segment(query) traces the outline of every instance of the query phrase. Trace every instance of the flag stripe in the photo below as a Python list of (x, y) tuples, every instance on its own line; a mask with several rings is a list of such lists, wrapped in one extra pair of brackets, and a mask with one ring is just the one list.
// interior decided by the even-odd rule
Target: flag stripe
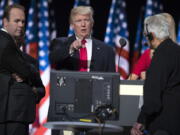
[(118, 49), (117, 47), (116, 52), (118, 55), (119, 57), (121, 55), (123, 59), (124, 56), (125, 59), (129, 59), (129, 52), (126, 50), (119, 48)]
[(45, 119), (42, 123), (42, 125), (35, 131), (34, 135), (43, 135), (47, 132), (47, 128), (44, 127), (43, 124), (46, 123), (47, 120)]

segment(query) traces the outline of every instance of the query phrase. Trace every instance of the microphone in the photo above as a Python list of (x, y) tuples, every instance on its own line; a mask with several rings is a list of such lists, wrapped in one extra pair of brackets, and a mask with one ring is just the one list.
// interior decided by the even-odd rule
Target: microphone
[(121, 37), (119, 41), (120, 47), (121, 45), (119, 52), (118, 65), (118, 74), (119, 72), (121, 76), (119, 65), (120, 65), (120, 60), (122, 49), (125, 45), (126, 47), (127, 42), (125, 38)]
[(119, 42), (121, 46), (122, 49), (125, 45), (126, 47), (127, 42), (126, 39), (121, 37), (119, 41)]

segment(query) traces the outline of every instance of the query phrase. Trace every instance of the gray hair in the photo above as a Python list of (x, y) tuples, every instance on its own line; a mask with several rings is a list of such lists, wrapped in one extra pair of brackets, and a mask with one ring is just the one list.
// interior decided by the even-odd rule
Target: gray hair
[(88, 6), (80, 6), (76, 7), (71, 10), (70, 17), (70, 22), (72, 25), (74, 17), (74, 16), (79, 15), (88, 15), (86, 14), (90, 15), (90, 20), (93, 24), (94, 21), (93, 16), (94, 11), (93, 11), (92, 7)]
[(169, 31), (169, 23), (168, 23), (166, 18), (164, 16), (160, 15), (155, 15), (153, 16), (149, 16), (145, 18), (144, 23), (144, 33), (149, 33), (153, 32), (155, 35), (157, 39), (162, 40), (163, 40), (169, 37), (170, 36)]
[(167, 13), (163, 12), (165, 13), (161, 13), (158, 15), (161, 15), (165, 17), (169, 25), (169, 35), (170, 33), (169, 37), (175, 42), (178, 42), (176, 40), (176, 36), (175, 23), (173, 16), (171, 14)]

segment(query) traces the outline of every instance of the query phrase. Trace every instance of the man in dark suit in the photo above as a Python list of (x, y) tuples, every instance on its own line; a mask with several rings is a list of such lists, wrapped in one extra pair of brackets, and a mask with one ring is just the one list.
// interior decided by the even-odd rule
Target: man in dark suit
[(33, 122), (35, 118), (35, 106), (45, 94), (45, 90), (40, 77), (39, 73), (35, 64), (36, 62), (30, 57), (26, 54), (22, 53), (17, 44), (17, 39), (22, 36), (23, 36), (24, 32), (24, 26), (25, 20), (24, 7), (15, 3), (14, 5), (9, 6), (5, 9), (3, 19), (3, 27), (0, 31), (0, 44), (1, 42), (0, 49), (0, 134), (5, 135), (28, 135), (29, 123)]
[[(64, 70), (81, 71), (92, 72), (90, 71), (103, 72), (115, 72), (115, 53), (112, 47), (109, 46), (103, 42), (92, 37), (91, 35), (94, 22), (93, 17), (93, 10), (91, 7), (87, 6), (79, 6), (77, 7), (76, 7), (71, 10), (70, 19), (70, 23), (73, 29), (75, 34), (73, 36), (65, 38), (64, 37), (54, 39), (51, 44), (50, 49), (50, 56), (49, 54), (50, 61), (53, 67), (58, 70)], [(57, 131), (53, 131), (53, 135), (57, 135), (60, 133)], [(83, 51), (84, 49), (86, 53), (81, 52)]]
[(149, 42), (150, 48), (155, 49), (154, 55), (153, 55), (151, 64), (147, 72), (147, 77), (145, 81), (144, 88), (144, 103), (142, 107), (136, 123), (134, 125), (131, 131), (131, 135), (137, 135), (148, 134), (153, 135), (157, 134), (168, 135), (179, 135), (180, 133), (180, 74), (180, 46), (178, 45), (169, 38), (170, 35), (168, 30), (169, 24), (164, 16), (159, 15), (155, 15), (146, 18), (144, 22), (144, 32)]
[[(84, 71), (89, 71), (110, 72), (115, 72), (115, 53), (112, 47), (111, 47), (107, 45), (101, 41), (96, 39), (91, 36), (93, 24), (94, 24), (93, 15), (93, 11), (91, 7), (87, 6), (78, 6), (80, 7), (73, 8), (71, 11), (70, 19), (70, 23), (75, 33), (73, 36), (66, 38), (58, 38), (53, 40), (51, 44), (50, 53), (50, 61), (52, 65), (55, 65), (55, 68), (60, 70), (65, 69), (65, 70)], [(86, 48), (87, 54), (86, 60), (82, 60), (81, 57), (81, 50), (82, 48)], [(84, 63), (82, 62), (87, 61), (86, 64), (87, 65), (85, 70), (81, 70), (80, 65), (80, 63)], [(85, 47), (83, 45), (82, 40), (84, 41), (85, 39)]]

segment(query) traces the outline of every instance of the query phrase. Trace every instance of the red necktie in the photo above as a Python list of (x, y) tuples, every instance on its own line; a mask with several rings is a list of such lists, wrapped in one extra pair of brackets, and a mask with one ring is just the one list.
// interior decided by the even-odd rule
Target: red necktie
[(87, 42), (84, 38), (81, 42), (82, 44), (82, 48), (80, 48), (80, 67), (79, 71), (87, 71), (87, 50), (85, 44)]

